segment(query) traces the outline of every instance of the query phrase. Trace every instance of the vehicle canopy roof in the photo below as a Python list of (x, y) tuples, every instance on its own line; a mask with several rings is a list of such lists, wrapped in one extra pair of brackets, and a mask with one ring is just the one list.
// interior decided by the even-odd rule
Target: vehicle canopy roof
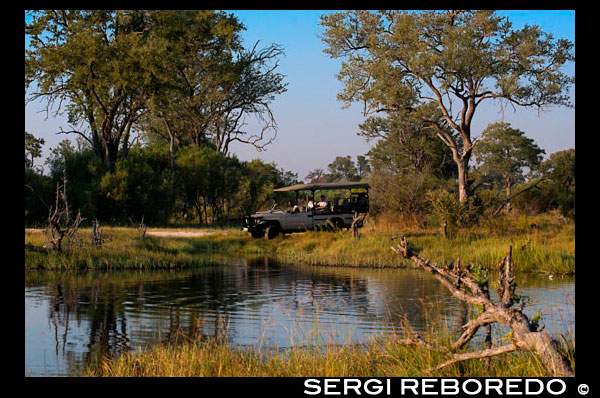
[(368, 190), (370, 187), (370, 185), (366, 183), (356, 182), (342, 182), (340, 183), (321, 183), (299, 184), (289, 186), (276, 189), (272, 190), (275, 192), (282, 192), (297, 191), (308, 190), (312, 191), (321, 190), (352, 189), (364, 188)]

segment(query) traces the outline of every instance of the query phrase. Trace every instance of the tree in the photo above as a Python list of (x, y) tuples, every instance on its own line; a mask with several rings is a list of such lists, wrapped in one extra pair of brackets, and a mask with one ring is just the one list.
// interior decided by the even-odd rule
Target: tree
[(177, 173), (177, 180), (181, 185), (186, 204), (195, 209), (200, 223), (218, 222), (228, 215), (231, 209), (235, 207), (235, 196), (239, 189), (242, 175), (242, 165), (236, 157), (225, 156), (209, 148), (200, 148), (192, 146), (183, 148), (176, 159)]
[(45, 143), (45, 140), (42, 138), (37, 138), (31, 134), (25, 131), (25, 168), (33, 168), (35, 158), (41, 157), (41, 153), (42, 147)]
[(83, 217), (89, 220), (97, 218), (104, 219), (115, 209), (106, 205), (100, 187), (100, 182), (105, 172), (104, 165), (100, 159), (96, 157), (92, 149), (88, 147), (75, 148), (69, 140), (63, 140), (52, 150), (45, 163), (49, 166), (49, 173), (54, 185), (64, 182), (62, 177), (66, 177), (68, 183), (66, 187), (70, 205), (75, 209), (79, 209)]
[(563, 215), (573, 218), (575, 217), (575, 148), (552, 153), (549, 158), (544, 162), (540, 168), (543, 174), (551, 183), (550, 188), (556, 192), (556, 204)]
[(311, 171), (307, 174), (305, 178), (307, 179), (308, 183), (317, 183), (326, 182), (327, 180), (327, 176), (324, 170), (320, 168), (318, 168)]
[[(478, 141), (474, 148), (474, 154), (480, 170), (484, 175), (497, 173), (501, 176), (505, 190), (507, 199), (511, 197), (514, 184), (524, 181), (524, 168), (534, 169), (539, 166), (542, 160), (542, 155), (546, 152), (537, 146), (532, 139), (525, 136), (523, 131), (511, 128), (509, 123), (499, 122), (488, 125), (482, 134), (482, 138)], [(507, 208), (510, 213), (512, 208), (509, 201)]]
[[(217, 151), (226, 155), (232, 142), (240, 142), (253, 145), (260, 151), (273, 140), (276, 133), (276, 124), (270, 109), (270, 101), (286, 90), (282, 75), (276, 72), (279, 56), (283, 54), (282, 48), (275, 44), (259, 50), (257, 42), (250, 50), (243, 49), (240, 32), (246, 28), (232, 15), (203, 11), (178, 11), (162, 11), (161, 18), (171, 22), (163, 24), (160, 33), (168, 42), (171, 49), (165, 73), (165, 87), (152, 101), (152, 113), (147, 124), (151, 131), (169, 141), (173, 158), (176, 145), (189, 144), (200, 146), (209, 145)], [(262, 124), (260, 133), (250, 133), (243, 131), (247, 116), (255, 116)], [(274, 137), (267, 137), (272, 130)]]
[(329, 182), (342, 181), (359, 181), (360, 179), (356, 166), (352, 160), (351, 156), (345, 156), (347, 157), (337, 156), (328, 166), (329, 173), (327, 175), (327, 179)]
[(361, 179), (366, 175), (371, 172), (371, 168), (368, 157), (362, 155), (358, 155), (357, 158), (357, 162), (356, 162), (359, 179)]
[(102, 178), (100, 184), (102, 199), (105, 203), (104, 207), (108, 208), (111, 212), (104, 212), (104, 221), (112, 220), (123, 223), (129, 223), (128, 219), (139, 220), (144, 219), (145, 223), (157, 225), (169, 221), (174, 201), (174, 191), (170, 189), (172, 185), (168, 154), (164, 147), (149, 146), (144, 147), (136, 145), (131, 148), (128, 156), (120, 159), (116, 162), (114, 173), (106, 173)]
[[(464, 203), (469, 195), (468, 167), (473, 147), (471, 126), (478, 107), (485, 100), (496, 99), (514, 106), (544, 108), (550, 105), (570, 105), (568, 90), (575, 79), (560, 71), (564, 64), (574, 60), (573, 43), (564, 39), (554, 40), (553, 35), (542, 32), (538, 26), (528, 26), (514, 31), (510, 22), (489, 10), (477, 11), (424, 11), (420, 12), (392, 11), (374, 12), (360, 10), (340, 12), (322, 16), (321, 21), (326, 30), (322, 38), (327, 47), (324, 51), (334, 58), (345, 58), (338, 77), (345, 85), (338, 98), (347, 105), (353, 102), (363, 102), (365, 115), (378, 112), (396, 113), (401, 117), (411, 115), (430, 125), (444, 144), (450, 148), (458, 173), (459, 200)], [(421, 113), (418, 106), (423, 104), (432, 104), (439, 110), (435, 118), (429, 112)], [(456, 134), (448, 133), (446, 125)]]
[[(267, 62), (279, 55), (280, 47), (273, 46), (263, 51), (243, 51), (239, 34), (243, 27), (233, 15), (208, 10), (61, 11), (28, 11), (30, 21), (26, 23), (26, 33), (30, 38), (30, 46), (26, 51), (26, 89), (33, 88), (28, 100), (45, 99), (48, 111), (58, 101), (57, 113), (63, 112), (62, 103), (67, 102), (66, 109), (72, 129), (63, 133), (77, 134), (89, 141), (98, 157), (113, 171), (116, 160), (126, 156), (132, 143), (131, 134), (139, 130), (142, 117), (152, 112), (167, 131), (172, 142), (180, 138), (180, 130), (185, 130), (198, 145), (206, 139), (207, 130), (231, 126), (231, 118), (239, 116), (236, 120), (244, 122), (237, 110), (243, 109), (245, 113), (264, 113), (273, 93), (281, 89), (281, 75), (274, 73)], [(226, 130), (234, 138), (240, 138), (239, 123), (234, 130)]]
[(399, 213), (417, 223), (422, 222), (422, 217), (431, 207), (426, 195), (429, 191), (444, 187), (446, 179), (456, 178), (456, 171), (451, 160), (451, 151), (428, 128), (422, 121), (410, 118), (401, 118), (391, 113), (388, 117), (370, 116), (361, 126), (360, 134), (371, 140), (378, 140), (368, 153), (373, 171), (370, 176), (369, 181), (372, 187), (371, 195), (374, 210), (392, 213)]
[(370, 117), (360, 125), (360, 134), (366, 137), (368, 141), (377, 139), (376, 143), (368, 153), (371, 159), (371, 164), (376, 171), (386, 170), (393, 174), (412, 174), (427, 170), (437, 177), (446, 178), (456, 178), (456, 172), (453, 168), (450, 161), (452, 154), (449, 148), (442, 143), (423, 121), (410, 118), (399, 117), (391, 113), (388, 117)]
[(112, 170), (117, 159), (127, 154), (131, 131), (140, 116), (146, 111), (148, 97), (158, 89), (157, 72), (163, 60), (163, 47), (155, 40), (151, 32), (154, 23), (151, 12), (144, 11), (104, 10), (86, 11), (78, 10), (27, 11), (30, 20), (25, 31), (31, 40), (25, 56), (25, 73), (26, 89), (33, 88), (29, 100), (42, 99), (46, 101), (48, 111), (58, 102), (56, 114), (64, 112), (62, 105), (66, 101), (66, 109), (72, 130), (62, 133), (73, 133), (85, 138), (92, 146), (95, 154)]
[[(249, 215), (264, 207), (271, 204), (270, 200), (273, 198), (273, 189), (296, 184), (298, 181), (297, 174), (291, 172), (277, 169), (276, 163), (265, 163), (258, 158), (243, 164), (242, 179), (236, 201), (240, 207), (241, 215)], [(294, 199), (294, 192), (285, 193), (283, 192), (278, 195), (277, 199), (281, 204), (285, 204), (287, 200)]]

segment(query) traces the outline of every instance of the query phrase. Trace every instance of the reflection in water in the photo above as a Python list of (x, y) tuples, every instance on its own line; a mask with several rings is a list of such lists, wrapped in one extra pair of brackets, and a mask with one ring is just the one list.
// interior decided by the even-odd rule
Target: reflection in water
[[(30, 273), (26, 275), (25, 298), (25, 371), (27, 375), (62, 375), (75, 373), (83, 364), (95, 361), (102, 356), (113, 356), (153, 344), (222, 338), (233, 344), (262, 347), (288, 347), (292, 345), (361, 342), (374, 335), (401, 331), (404, 318), (416, 330), (427, 328), (428, 309), (435, 305), (448, 325), (458, 334), (471, 309), (453, 298), (441, 284), (426, 272), (405, 269), (395, 270), (339, 269), (282, 265), (267, 258), (256, 259), (232, 259), (229, 266), (214, 266), (185, 271), (105, 272), (89, 272), (82, 274)], [(573, 281), (559, 285), (525, 288), (523, 293), (537, 298), (539, 304), (550, 303), (550, 307), (567, 308), (557, 300), (566, 293), (574, 294)], [(568, 325), (574, 332), (574, 314), (564, 313)], [(552, 311), (542, 310), (545, 321)], [(534, 304), (530, 312), (538, 312)]]

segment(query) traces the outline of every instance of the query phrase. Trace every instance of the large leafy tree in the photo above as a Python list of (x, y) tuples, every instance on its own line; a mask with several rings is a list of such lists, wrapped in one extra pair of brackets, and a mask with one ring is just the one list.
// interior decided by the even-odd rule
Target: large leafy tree
[[(130, 135), (137, 120), (145, 112), (148, 98), (158, 87), (157, 71), (162, 61), (162, 48), (154, 41), (151, 33), (152, 17), (150, 13), (142, 11), (112, 11), (51, 10), (27, 12), (26, 33), (30, 38), (29, 48), (26, 48), (25, 63), (26, 89), (31, 88), (29, 100), (44, 99), (48, 109), (60, 113), (66, 109), (72, 130), (67, 132), (77, 134), (89, 141), (96, 155), (112, 170), (118, 157), (127, 154)], [(52, 107), (58, 103), (57, 109)]]
[[(256, 57), (256, 52), (242, 52), (239, 35), (243, 27), (235, 17), (213, 11), (120, 10), (86, 11), (29, 11), (26, 20), (26, 34), (31, 40), (26, 52), (26, 88), (29, 92), (28, 100), (44, 99), (48, 107), (58, 113), (67, 111), (71, 130), (65, 132), (79, 135), (89, 141), (95, 153), (113, 172), (116, 160), (127, 155), (132, 139), (132, 133), (139, 131), (142, 118), (152, 112), (174, 141), (178, 138), (176, 130), (185, 130), (196, 143), (205, 138), (207, 126), (214, 124), (220, 126), (224, 123), (222, 115), (216, 123), (214, 108), (222, 106), (232, 94), (225, 89), (238, 81), (240, 73), (233, 52), (240, 52), (240, 62), (249, 62), (256, 67), (248, 58)], [(265, 58), (276, 56), (278, 51), (274, 50), (266, 55), (259, 53)], [(256, 106), (256, 101), (245, 96), (245, 100)], [(246, 67), (244, 76), (251, 74)]]
[[(570, 105), (568, 90), (574, 79), (561, 71), (564, 64), (574, 60), (573, 43), (564, 39), (556, 40), (537, 26), (526, 26), (522, 29), (513, 29), (510, 22), (493, 11), (424, 11), (420, 12), (359, 10), (334, 13), (322, 16), (322, 25), (326, 28), (322, 38), (327, 46), (325, 52), (336, 58), (344, 58), (338, 77), (345, 86), (337, 98), (348, 105), (353, 102), (363, 102), (365, 115), (382, 112), (415, 117), (429, 124), (442, 142), (450, 148), (458, 173), (459, 197), (464, 203), (469, 195), (468, 167), (473, 148), (472, 123), (478, 107), (486, 100), (500, 100), (516, 106), (541, 108), (551, 105)], [(419, 112), (419, 105), (431, 103), (439, 110), (432, 118), (431, 112)], [(450, 127), (454, 134), (450, 133), (446, 127)]]
[[(180, 22), (165, 25), (160, 34), (168, 40), (170, 48), (168, 67), (168, 83), (160, 94), (154, 97), (152, 104), (153, 113), (147, 124), (148, 130), (168, 140), (173, 157), (176, 145), (210, 146), (218, 152), (227, 155), (231, 143), (236, 141), (253, 145), (260, 150), (271, 142), (276, 132), (276, 124), (270, 109), (270, 103), (276, 95), (285, 92), (282, 74), (276, 72), (278, 58), (283, 52), (280, 46), (274, 44), (265, 48), (258, 48), (258, 43), (250, 49), (243, 49), (240, 34), (244, 27), (235, 17), (219, 13), (199, 12), (203, 19), (199, 19), (195, 12), (183, 11), (163, 11), (170, 18)], [(260, 132), (251, 133), (245, 130), (247, 116), (254, 116), (263, 124)]]
[[(535, 144), (534, 140), (525, 136), (523, 131), (511, 127), (509, 123), (499, 122), (488, 125), (474, 149), (474, 155), (479, 166), (479, 170), (483, 175), (496, 174), (501, 175), (507, 198), (511, 197), (514, 185), (523, 181), (525, 169), (533, 170), (540, 165), (544, 151)], [(512, 211), (510, 201), (507, 205), (508, 212)]]

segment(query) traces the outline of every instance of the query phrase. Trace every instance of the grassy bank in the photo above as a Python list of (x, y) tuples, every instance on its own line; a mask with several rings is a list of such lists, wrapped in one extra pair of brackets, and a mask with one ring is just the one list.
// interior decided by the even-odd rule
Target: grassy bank
[[(233, 228), (212, 230), (204, 235), (195, 237), (148, 236), (142, 243), (138, 238), (137, 231), (132, 228), (105, 228), (105, 234), (110, 240), (100, 250), (90, 245), (91, 229), (79, 230), (83, 243), (80, 249), (60, 254), (44, 251), (39, 248), (44, 244), (41, 230), (26, 230), (25, 237), (25, 265), (25, 269), (121, 269), (182, 268), (200, 266), (215, 261), (215, 254), (258, 255), (270, 254), (283, 261), (317, 265), (364, 267), (402, 267), (410, 265), (389, 249), (401, 234), (407, 234), (412, 245), (416, 247), (422, 256), (439, 263), (448, 263), (460, 257), (461, 261), (486, 269), (493, 268), (506, 253), (509, 245), (514, 245), (513, 258), (516, 272), (536, 272), (558, 274), (575, 274), (575, 223), (563, 222), (550, 214), (534, 217), (519, 217), (503, 218), (468, 229), (462, 229), (453, 237), (443, 238), (437, 229), (411, 228), (389, 222), (368, 223), (361, 231), (361, 239), (353, 240), (349, 232), (309, 232), (280, 236), (270, 241), (250, 238), (249, 234)], [(170, 230), (162, 228), (148, 231), (163, 232)], [(212, 256), (202, 256), (204, 252)]]
[[(430, 348), (403, 344), (400, 340), (408, 336), (391, 336), (374, 338), (364, 345), (335, 345), (294, 347), (286, 349), (264, 350), (256, 347), (244, 348), (213, 341), (203, 342), (193, 341), (178, 345), (156, 346), (144, 351), (130, 352), (113, 359), (106, 359), (84, 369), (80, 375), (87, 376), (118, 377), (220, 377), (224, 376), (241, 377), (418, 377), (426, 376), (453, 377), (549, 377), (553, 375), (542, 365), (537, 355), (526, 352), (513, 352), (492, 358), (488, 366), (485, 359), (475, 359), (453, 364), (438, 370), (427, 372), (450, 358), (449, 348), (453, 337), (448, 328), (433, 326), (424, 338), (433, 343)], [(561, 350), (566, 353), (574, 370), (575, 366), (574, 337), (566, 345), (562, 345)]]

